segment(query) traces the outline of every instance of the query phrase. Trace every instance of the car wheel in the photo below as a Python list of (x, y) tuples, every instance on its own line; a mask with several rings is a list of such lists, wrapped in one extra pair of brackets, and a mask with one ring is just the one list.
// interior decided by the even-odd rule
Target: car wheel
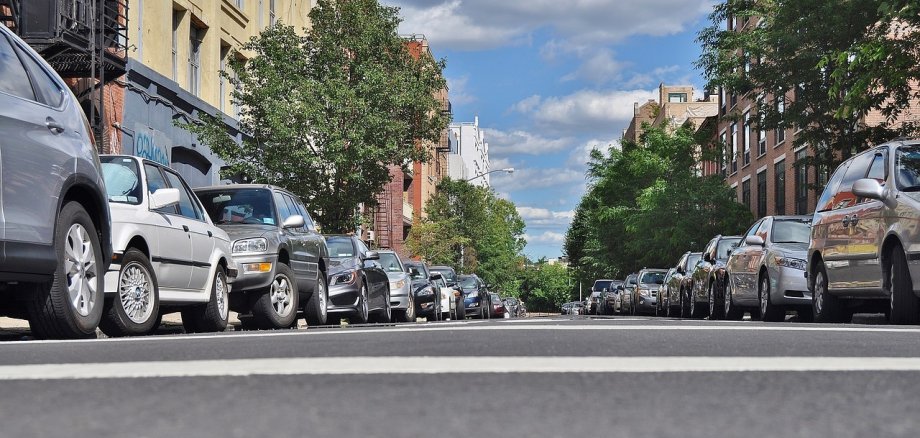
[(367, 289), (366, 284), (362, 281), (358, 299), (357, 307), (350, 317), (348, 318), (350, 323), (355, 324), (364, 324), (368, 323), (369, 317), (368, 304)]
[(733, 300), (731, 282), (730, 280), (726, 280), (724, 293), (725, 319), (730, 320), (739, 321), (743, 319), (744, 313), (743, 309), (734, 305)]
[(159, 302), (157, 281), (153, 273), (153, 269), (146, 255), (137, 249), (131, 248), (124, 253), (118, 277), (116, 296), (106, 302), (103, 318), (100, 323), (100, 328), (107, 336), (114, 337), (148, 334), (156, 328), (159, 312)]
[(226, 330), (229, 315), (228, 302), (228, 287), (223, 266), (217, 266), (212, 283), (210, 298), (207, 304), (201, 305), (188, 306), (181, 311), (183, 326), (188, 333), (202, 332), (216, 332)]
[(89, 215), (79, 203), (67, 202), (57, 216), (54, 241), (57, 265), (51, 281), (34, 285), (34, 292), (26, 305), (31, 333), (38, 339), (93, 338), (102, 317), (104, 305), (104, 274), (101, 247), (96, 229)]
[(891, 251), (890, 259), (892, 264), (889, 269), (890, 275), (890, 310), (889, 322), (892, 324), (917, 324), (920, 320), (920, 301), (914, 293), (912, 287), (912, 283), (905, 255), (900, 246), (895, 246)]
[(373, 322), (378, 323), (391, 323), (393, 319), (392, 309), (390, 303), (390, 293), (388, 287), (384, 297), (385, 305), (384, 303), (384, 308), (376, 312), (373, 318)]
[(456, 306), (455, 315), (455, 319), (459, 321), (465, 320), (465, 307), (462, 298), (457, 302)]
[(814, 290), (812, 303), (814, 318), (814, 322), (825, 323), (837, 323), (848, 322), (851, 318), (842, 301), (828, 292), (828, 285), (826, 269), (823, 262), (819, 262), (815, 270)]
[(777, 322), (785, 320), (785, 309), (772, 304), (771, 293), (771, 283), (768, 273), (764, 272), (760, 276), (758, 284), (759, 306), (761, 320), (765, 322)]
[(710, 285), (708, 297), (709, 317), (710, 320), (720, 320), (724, 319), (724, 299), (721, 294), (718, 280), (716, 280)]
[(308, 326), (317, 326), (326, 325), (328, 321), (328, 290), (326, 274), (320, 270), (314, 290), (304, 306), (304, 318), (306, 319)]
[(698, 304), (694, 293), (691, 291), (688, 297), (689, 305), (689, 314), (690, 318), (695, 319), (700, 319), (704, 317), (703, 310)]
[(286, 264), (278, 262), (274, 277), (268, 289), (259, 293), (252, 306), (252, 315), (253, 321), (260, 329), (274, 329), (289, 328), (296, 320), (299, 298), (299, 294), (293, 270)]
[(688, 295), (681, 289), (679, 301), (680, 303), (680, 318), (689, 318), (691, 314), (690, 311), (690, 300)]

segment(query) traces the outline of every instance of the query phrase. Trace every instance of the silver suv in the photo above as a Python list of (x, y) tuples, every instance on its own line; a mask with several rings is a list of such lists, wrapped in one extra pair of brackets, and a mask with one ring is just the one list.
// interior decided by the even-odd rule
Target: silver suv
[(79, 103), (60, 78), (29, 46), (0, 23), (0, 173), (0, 313), (29, 320), (33, 336), (40, 338), (77, 338), (94, 336), (103, 312), (103, 279), (112, 258), (110, 215), (99, 161), (90, 129)]
[(821, 322), (847, 322), (855, 311), (884, 311), (893, 324), (915, 324), (920, 322), (920, 220), (920, 140), (890, 142), (871, 149), (849, 159), (837, 168), (817, 204), (808, 252), (808, 285), (813, 293), (812, 303), (815, 320)]

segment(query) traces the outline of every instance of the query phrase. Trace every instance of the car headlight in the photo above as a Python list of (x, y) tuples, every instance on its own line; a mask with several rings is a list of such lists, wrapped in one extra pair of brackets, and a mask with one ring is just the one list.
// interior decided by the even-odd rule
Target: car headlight
[(805, 271), (806, 269), (806, 261), (801, 259), (781, 257), (776, 255), (774, 258), (775, 263), (779, 266), (784, 267)]
[(434, 295), (434, 291), (430, 288), (424, 288), (417, 293), (418, 296), (430, 296)]
[(394, 283), (392, 288), (398, 289), (402, 289), (406, 284), (406, 281), (404, 280), (400, 280)]
[(267, 239), (263, 238), (254, 238), (250, 239), (242, 239), (234, 242), (232, 248), (232, 253), (236, 254), (239, 253), (259, 253), (266, 252), (268, 247)]
[(646, 289), (639, 289), (639, 295), (643, 297), (648, 297), (650, 294), (650, 290)]
[(334, 275), (332, 279), (331, 285), (350, 284), (354, 283), (357, 277), (357, 270), (354, 270)]

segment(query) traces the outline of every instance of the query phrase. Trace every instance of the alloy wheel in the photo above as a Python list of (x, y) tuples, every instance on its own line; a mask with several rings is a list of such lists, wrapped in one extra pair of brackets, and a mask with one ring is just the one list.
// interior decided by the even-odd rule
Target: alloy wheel
[(216, 301), (218, 313), (222, 320), (227, 320), (229, 315), (227, 303), (228, 299), (228, 290), (226, 286), (225, 276), (219, 269), (215, 279), (215, 289)]
[(82, 316), (88, 316), (96, 305), (95, 299), (97, 286), (96, 259), (95, 252), (88, 233), (82, 225), (78, 223), (72, 225), (68, 231), (64, 250), (64, 266), (67, 279), (67, 286), (70, 302), (76, 311)]
[(272, 283), (270, 291), (271, 301), (272, 306), (277, 315), (281, 317), (285, 317), (289, 315), (293, 309), (292, 303), (293, 301), (293, 296), (290, 281), (287, 276), (278, 274)]
[(731, 285), (731, 281), (727, 279), (726, 280), (724, 295), (724, 306), (725, 314), (728, 316), (732, 306)]
[(121, 271), (119, 282), (119, 297), (122, 308), (129, 319), (136, 324), (142, 324), (150, 318), (153, 310), (151, 291), (152, 290), (150, 274), (144, 266), (136, 262), (131, 262)]
[(824, 310), (824, 303), (823, 303), (826, 286), (826, 281), (822, 272), (820, 271), (816, 273), (813, 297), (813, 301), (814, 309), (816, 314), (822, 314)]
[[(321, 319), (325, 320), (327, 316), (328, 309), (327, 308), (327, 300), (328, 294), (325, 280), (320, 279), (319, 281), (318, 279), (315, 293), (318, 293), (317, 299), (319, 306), (319, 310), (321, 315)], [(321, 271), (320, 276), (324, 275)]]
[(359, 310), (362, 320), (367, 320), (369, 311), (368, 308), (368, 303), (366, 286), (362, 285), (360, 293), (360, 302), (359, 306), (360, 306)]
[(762, 276), (760, 280), (760, 309), (761, 315), (766, 314), (768, 305), (770, 289), (769, 291), (769, 282), (766, 276)]

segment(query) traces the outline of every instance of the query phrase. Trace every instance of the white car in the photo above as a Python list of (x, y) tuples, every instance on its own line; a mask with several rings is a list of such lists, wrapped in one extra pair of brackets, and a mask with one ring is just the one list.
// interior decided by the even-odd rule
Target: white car
[(232, 260), (228, 235), (211, 222), (198, 199), (177, 172), (154, 162), (130, 156), (108, 155), (100, 156), (112, 218), (113, 261), (105, 277), (105, 306), (100, 328), (109, 336), (141, 335), (153, 332), (163, 313), (181, 311), (184, 329), (189, 332), (223, 331), (227, 326), (229, 284), (238, 272)]

